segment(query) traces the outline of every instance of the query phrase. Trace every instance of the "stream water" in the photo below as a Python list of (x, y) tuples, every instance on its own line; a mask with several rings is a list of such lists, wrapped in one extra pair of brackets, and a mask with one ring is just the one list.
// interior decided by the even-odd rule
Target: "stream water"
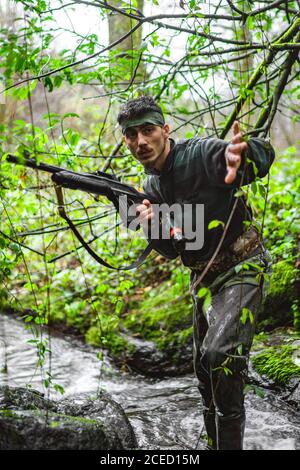
[[(194, 376), (190, 375), (178, 378), (150, 379), (118, 370), (106, 357), (102, 362), (96, 356), (96, 350), (85, 345), (73, 338), (52, 336), (49, 348), (53, 353), (46, 353), (46, 359), (43, 368), (37, 367), (37, 345), (27, 342), (34, 339), (33, 333), (20, 321), (5, 315), (0, 315), (0, 383), (12, 386), (29, 386), (44, 393), (43, 380), (50, 371), (54, 382), (62, 386), (65, 390), (64, 396), (81, 395), (95, 396), (99, 389), (104, 389), (123, 407), (134, 429), (140, 448), (145, 449), (179, 449), (184, 450), (195, 449), (202, 450), (205, 444), (200, 435), (203, 425), (201, 413), (201, 403)], [(273, 392), (267, 389), (263, 398), (251, 392), (246, 395), (247, 421), (245, 435), (245, 449), (274, 450), (300, 450), (300, 428), (299, 415)], [(52, 390), (50, 398), (59, 399), (60, 395)], [(47, 334), (43, 333), (43, 338), (47, 339)]]

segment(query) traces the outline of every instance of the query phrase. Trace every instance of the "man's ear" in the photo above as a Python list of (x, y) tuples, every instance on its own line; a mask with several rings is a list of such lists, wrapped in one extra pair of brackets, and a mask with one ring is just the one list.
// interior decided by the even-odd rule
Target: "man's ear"
[(162, 128), (164, 136), (164, 137), (168, 138), (170, 134), (170, 126), (168, 124), (164, 124), (164, 126)]

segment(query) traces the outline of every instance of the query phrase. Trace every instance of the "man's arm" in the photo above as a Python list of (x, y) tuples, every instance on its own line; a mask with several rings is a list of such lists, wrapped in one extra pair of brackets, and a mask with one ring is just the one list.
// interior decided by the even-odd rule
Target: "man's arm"
[(202, 152), (202, 161), (207, 178), (210, 183), (221, 187), (230, 189), (251, 183), (257, 176), (261, 178), (266, 176), (275, 158), (275, 153), (273, 147), (265, 140), (258, 138), (252, 138), (247, 142), (243, 141), (243, 137), (239, 127), (239, 124), (236, 120), (232, 128), (233, 134), (232, 138), (229, 143), (219, 139), (206, 139), (202, 141), (201, 154)]
[[(235, 121), (232, 128), (233, 136), (225, 151), (225, 155), (226, 169), (227, 173), (224, 181), (226, 184), (239, 183), (243, 185), (251, 183), (255, 179), (257, 171), (257, 176), (262, 177), (266, 176), (275, 157), (275, 153), (271, 145), (261, 139), (250, 139), (248, 143), (244, 141), (240, 128), (239, 123)], [(251, 161), (247, 162), (247, 157)]]

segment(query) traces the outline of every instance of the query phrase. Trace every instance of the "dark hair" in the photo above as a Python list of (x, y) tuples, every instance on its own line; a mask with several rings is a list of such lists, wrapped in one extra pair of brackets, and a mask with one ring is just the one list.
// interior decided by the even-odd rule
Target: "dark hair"
[(163, 116), (162, 108), (157, 104), (152, 96), (145, 96), (145, 95), (138, 98), (129, 100), (123, 106), (120, 110), (117, 119), (118, 123), (121, 125), (123, 120), (132, 119), (139, 117), (146, 113), (148, 111), (154, 111), (158, 112)]

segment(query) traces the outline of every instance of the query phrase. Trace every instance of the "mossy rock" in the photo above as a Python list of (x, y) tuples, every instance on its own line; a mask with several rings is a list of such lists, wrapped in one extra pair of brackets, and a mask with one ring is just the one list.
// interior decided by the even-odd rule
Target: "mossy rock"
[(281, 298), (283, 294), (288, 297), (292, 301), (295, 292), (294, 287), (297, 271), (292, 262), (290, 261), (283, 260), (274, 264), (272, 268), (272, 276), (271, 274), (269, 293), (268, 295), (274, 299), (277, 298)]
[(279, 384), (284, 385), (288, 384), (292, 379), (299, 378), (300, 382), (300, 367), (294, 358), (299, 354), (299, 343), (292, 345), (272, 346), (253, 356), (251, 360), (254, 367), (260, 375), (265, 376), (270, 379)]
[(103, 392), (93, 399), (84, 397), (70, 398), (59, 401), (46, 400), (39, 392), (19, 387), (13, 388), (0, 386), (0, 450), (93, 450), (122, 449), (137, 448), (137, 443), (133, 430), (121, 406), (110, 398), (108, 394)]
[(266, 299), (259, 317), (258, 328), (259, 330), (263, 329), (268, 330), (285, 325), (293, 325), (294, 320), (293, 305), (295, 305), (297, 297), (297, 271), (292, 262), (286, 260), (282, 260), (273, 265), (270, 279), (270, 283)]
[(128, 344), (126, 340), (122, 338), (121, 334), (115, 328), (114, 331), (107, 331), (106, 333), (102, 333), (99, 326), (91, 326), (87, 331), (85, 335), (85, 341), (89, 344), (96, 347), (102, 347), (108, 350), (112, 356), (119, 356), (124, 349), (128, 348)]
[(162, 378), (169, 376), (181, 376), (193, 372), (192, 349), (192, 337), (189, 335), (190, 341), (183, 346), (179, 344), (170, 344), (168, 348), (160, 350), (155, 342), (134, 337), (127, 334), (126, 339), (128, 346), (119, 356), (114, 358), (115, 362), (119, 367), (128, 368), (138, 373), (149, 377)]
[(0, 410), (0, 449), (7, 450), (96, 450), (109, 448), (109, 442), (100, 423), (95, 420), (89, 420), (42, 410), (13, 410)]
[(135, 299), (133, 304), (129, 305), (128, 312), (122, 318), (120, 333), (127, 344), (119, 356), (114, 357), (118, 364), (128, 365), (131, 369), (148, 376), (156, 377), (181, 375), (192, 371), (192, 303), (188, 290), (188, 286), (182, 286), (181, 292), (173, 281), (168, 280), (162, 285), (146, 290), (139, 302)]

